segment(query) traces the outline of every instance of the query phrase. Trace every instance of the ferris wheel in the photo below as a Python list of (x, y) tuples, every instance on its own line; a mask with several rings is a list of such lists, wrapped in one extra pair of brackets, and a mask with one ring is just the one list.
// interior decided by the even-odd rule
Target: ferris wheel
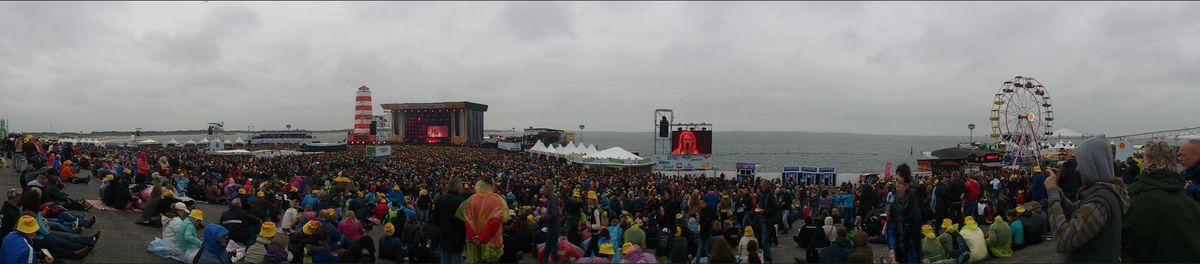
[(1044, 86), (1035, 78), (1022, 76), (1016, 76), (1011, 80), (1004, 82), (1002, 88), (996, 93), (991, 112), (990, 120), (993, 132), (990, 136), (996, 140), (998, 151), (1005, 152), (1006, 162), (1011, 162), (1011, 165), (1032, 164), (1039, 164), (1044, 137), (1052, 135), (1053, 111), (1050, 97)]

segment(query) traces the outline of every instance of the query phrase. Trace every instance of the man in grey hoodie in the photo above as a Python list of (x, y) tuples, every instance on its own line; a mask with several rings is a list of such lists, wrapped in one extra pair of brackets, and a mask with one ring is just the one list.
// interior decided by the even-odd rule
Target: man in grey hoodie
[(1113, 154), (1107, 140), (1102, 135), (1086, 140), (1076, 148), (1075, 153), (1078, 163), (1077, 167), (1084, 185), (1083, 196), (1077, 204), (1065, 199), (1063, 190), (1058, 187), (1060, 174), (1056, 169), (1052, 169), (1045, 183), (1048, 196), (1049, 219), (1051, 230), (1055, 235), (1056, 251), (1068, 254), (1067, 262), (1094, 263), (1116, 263), (1119, 257), (1121, 238), (1122, 216), (1128, 209), (1129, 197), (1120, 179), (1114, 177), (1113, 162)]

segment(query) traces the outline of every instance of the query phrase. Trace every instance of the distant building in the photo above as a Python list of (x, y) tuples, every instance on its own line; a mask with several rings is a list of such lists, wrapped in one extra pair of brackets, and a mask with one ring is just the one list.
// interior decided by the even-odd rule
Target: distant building
[(484, 113), (489, 109), (487, 105), (463, 101), (457, 102), (423, 103), (400, 103), (382, 104), (383, 108), (389, 111), (392, 141), (419, 144), (439, 144), (474, 145), (483, 143)]

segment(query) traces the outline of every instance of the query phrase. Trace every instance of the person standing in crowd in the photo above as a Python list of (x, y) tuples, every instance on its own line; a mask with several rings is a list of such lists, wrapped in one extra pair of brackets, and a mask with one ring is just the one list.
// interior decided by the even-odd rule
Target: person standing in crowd
[(503, 198), (494, 193), (494, 185), (490, 179), (483, 179), (476, 182), (475, 191), (457, 210), (456, 216), (465, 223), (467, 243), (466, 247), (467, 259), (470, 263), (491, 262), (496, 262), (502, 254), (503, 238), (501, 227), (503, 222), (508, 221), (511, 217), (508, 213), (508, 207)]
[(1121, 249), (1123, 216), (1128, 209), (1129, 199), (1121, 182), (1114, 182), (1114, 171), (1112, 167), (1112, 151), (1103, 135), (1086, 140), (1077, 146), (1075, 153), (1078, 163), (1079, 174), (1086, 187), (1081, 200), (1077, 203), (1068, 199), (1063, 189), (1059, 187), (1059, 172), (1051, 169), (1046, 180), (1050, 226), (1055, 238), (1057, 252), (1068, 254), (1067, 262), (1106, 263), (1117, 263)]
[(1172, 148), (1163, 141), (1155, 140), (1144, 144), (1143, 155), (1146, 172), (1139, 177), (1129, 189), (1131, 200), (1128, 211), (1125, 215), (1122, 230), (1122, 247), (1133, 262), (1138, 263), (1173, 262), (1200, 262), (1200, 230), (1193, 226), (1200, 221), (1200, 204), (1188, 196), (1183, 188), (1184, 179), (1176, 173), (1176, 154)]
[(551, 181), (548, 181), (544, 184), (543, 193), (546, 199), (546, 212), (541, 219), (543, 230), (545, 237), (544, 243), (545, 247), (544, 254), (537, 259), (543, 263), (555, 263), (559, 260), (558, 253), (558, 240), (561, 227), (560, 218), (561, 218), (558, 207), (558, 196)]
[(780, 203), (774, 193), (773, 184), (769, 181), (760, 181), (760, 189), (761, 193), (758, 203), (760, 207), (759, 212), (761, 215), (762, 226), (759, 230), (760, 236), (759, 240), (762, 246), (764, 260), (769, 263), (773, 261), (771, 251), (775, 223), (780, 219), (779, 206)]
[(1036, 201), (1040, 203), (1044, 203), (1046, 198), (1047, 198), (1045, 182), (1046, 178), (1046, 174), (1042, 170), (1040, 166), (1035, 166), (1032, 171), (1034, 173), (1031, 184), (1032, 190), (1031, 195), (1032, 201)]
[(888, 212), (889, 219), (887, 227), (888, 246), (890, 250), (889, 254), (895, 262), (916, 263), (920, 261), (920, 228), (923, 223), (920, 206), (925, 203), (918, 200), (912, 188), (913, 182), (911, 170), (907, 164), (900, 164), (896, 170), (896, 201), (888, 206)]
[[(1083, 186), (1082, 175), (1080, 174), (1081, 169), (1077, 168), (1079, 166), (1079, 160), (1077, 156), (1065, 161), (1059, 171), (1061, 173), (1058, 185), (1063, 192), (1065, 198), (1073, 202), (1079, 201), (1079, 192)], [(1107, 159), (1106, 162), (1112, 164)], [(1077, 151), (1075, 155), (1079, 155)]]
[(20, 209), (21, 203), (22, 189), (18, 187), (13, 187), (8, 190), (7, 195), (7, 199), (0, 211), (0, 215), (2, 215), (2, 222), (0, 222), (0, 230), (5, 234), (13, 231), (17, 224), (17, 222), (21, 215), (21, 211)]
[(1181, 177), (1185, 180), (1187, 193), (1195, 200), (1200, 201), (1200, 139), (1190, 139), (1180, 146), (1179, 151), (1179, 160), (1183, 168)]
[(466, 240), (466, 233), (464, 223), (462, 219), (456, 217), (456, 213), (465, 200), (459, 193), (462, 183), (460, 179), (451, 179), (447, 185), (445, 193), (440, 196), (437, 200), (432, 217), (434, 225), (438, 227), (441, 234), (442, 239), (438, 239), (440, 251), (440, 262), (449, 264), (462, 263), (463, 258), (462, 256), (464, 247)]

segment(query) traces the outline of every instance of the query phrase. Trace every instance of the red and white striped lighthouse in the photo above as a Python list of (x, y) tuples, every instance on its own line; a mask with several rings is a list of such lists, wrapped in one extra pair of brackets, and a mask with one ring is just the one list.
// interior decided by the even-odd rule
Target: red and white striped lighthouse
[(353, 143), (356, 141), (374, 141), (374, 135), (370, 135), (370, 128), (373, 117), (372, 109), (373, 110), (371, 93), (368, 87), (364, 86), (359, 87), (356, 93), (355, 102), (354, 130), (348, 137), (348, 143)]

